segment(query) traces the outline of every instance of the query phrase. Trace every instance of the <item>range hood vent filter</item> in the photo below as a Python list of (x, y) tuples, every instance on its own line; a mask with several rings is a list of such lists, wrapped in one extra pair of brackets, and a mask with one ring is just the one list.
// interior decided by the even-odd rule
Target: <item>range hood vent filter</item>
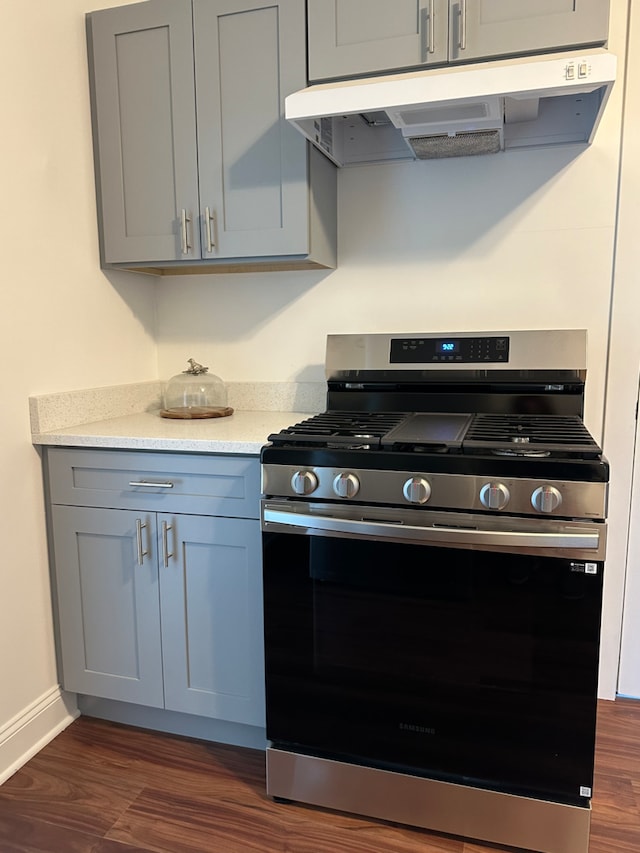
[(413, 150), (417, 159), (423, 160), (498, 153), (501, 149), (501, 139), (499, 130), (482, 130), (484, 131), (466, 132), (458, 133), (452, 136), (445, 134), (430, 136), (407, 137), (407, 141)]

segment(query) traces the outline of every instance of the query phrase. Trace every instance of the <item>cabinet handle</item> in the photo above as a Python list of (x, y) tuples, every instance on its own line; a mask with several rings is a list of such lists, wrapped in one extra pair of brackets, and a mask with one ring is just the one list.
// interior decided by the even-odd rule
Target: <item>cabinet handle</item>
[(147, 528), (147, 523), (142, 521), (141, 519), (136, 519), (136, 528), (137, 550), (138, 565), (142, 566), (144, 562), (144, 557), (148, 555), (148, 550), (145, 550), (143, 546), (142, 530)]
[(130, 481), (129, 484), (130, 487), (142, 487), (151, 488), (170, 489), (174, 487), (174, 484), (171, 482), (160, 482), (138, 481)]
[(186, 209), (181, 209), (181, 228), (182, 250), (182, 255), (188, 255), (192, 247), (189, 242), (188, 229), (188, 223), (191, 223), (191, 218), (187, 216), (187, 213)]
[(164, 567), (168, 569), (169, 563), (169, 559), (174, 556), (174, 553), (168, 551), (168, 531), (173, 529), (173, 525), (169, 524), (164, 520), (162, 523), (162, 538), (163, 560)]
[(427, 43), (427, 52), (432, 55), (435, 51), (435, 12), (434, 8), (435, 0), (429, 0), (428, 11)]
[(459, 34), (458, 45), (460, 50), (466, 50), (466, 0), (459, 0)]
[(213, 213), (209, 207), (205, 207), (205, 221), (206, 243), (206, 249), (207, 253), (212, 253), (215, 248), (215, 242), (213, 236), (214, 232), (215, 222)]

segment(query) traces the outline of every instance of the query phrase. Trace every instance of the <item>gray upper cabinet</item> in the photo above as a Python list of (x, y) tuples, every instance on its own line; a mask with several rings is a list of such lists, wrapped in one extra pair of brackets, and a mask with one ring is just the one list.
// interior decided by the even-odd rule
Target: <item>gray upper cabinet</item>
[(609, 0), (339, 0), (329, 3), (324, 0), (307, 0), (309, 77), (310, 81), (380, 73), (389, 71), (521, 54), (559, 50), (586, 45), (603, 45), (608, 38)]
[(97, 189), (102, 264), (159, 273), (230, 270), (268, 264), (270, 268), (335, 267), (336, 237), (336, 173), (283, 118), (285, 95), (306, 85), (305, 5), (297, 0), (149, 0), (141, 3), (95, 12), (87, 15)]

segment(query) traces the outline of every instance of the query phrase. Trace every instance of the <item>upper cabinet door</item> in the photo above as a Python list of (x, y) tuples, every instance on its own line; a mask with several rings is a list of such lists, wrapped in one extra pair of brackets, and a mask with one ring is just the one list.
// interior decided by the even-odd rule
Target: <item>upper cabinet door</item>
[(303, 0), (194, 0), (194, 29), (200, 189), (202, 258), (235, 258), (286, 255), (309, 252), (308, 188), (307, 146), (300, 134), (283, 119), (285, 96), (306, 85), (305, 13)]
[(191, 0), (156, 0), (92, 13), (88, 18), (90, 60), (93, 101), (94, 139), (101, 226), (103, 263), (151, 260), (155, 261), (199, 258), (197, 163)]
[(446, 62), (448, 57), (448, 0), (332, 0), (307, 0), (308, 26), (309, 81), (369, 74), (375, 74), (404, 67), (423, 66)]
[(608, 35), (609, 3), (605, 0), (450, 0), (450, 62), (461, 62), (488, 57), (545, 51), (563, 50), (572, 47), (605, 43)]

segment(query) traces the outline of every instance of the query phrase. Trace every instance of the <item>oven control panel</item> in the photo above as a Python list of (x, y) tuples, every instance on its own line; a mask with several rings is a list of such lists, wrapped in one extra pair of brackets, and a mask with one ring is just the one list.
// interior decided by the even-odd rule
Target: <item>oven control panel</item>
[(392, 338), (390, 345), (390, 364), (438, 364), (478, 364), (509, 363), (509, 336), (482, 336), (480, 337), (447, 337), (437, 338), (429, 337), (401, 338)]
[(265, 496), (309, 500), (343, 501), (351, 503), (422, 507), (426, 510), (437, 509), (484, 511), (534, 516), (552, 516), (595, 519), (606, 518), (608, 488), (606, 483), (575, 481), (546, 481), (528, 478), (491, 479), (468, 474), (457, 474), (414, 471), (357, 469), (352, 470), (321, 466), (305, 467), (276, 464), (262, 464), (262, 491)]

